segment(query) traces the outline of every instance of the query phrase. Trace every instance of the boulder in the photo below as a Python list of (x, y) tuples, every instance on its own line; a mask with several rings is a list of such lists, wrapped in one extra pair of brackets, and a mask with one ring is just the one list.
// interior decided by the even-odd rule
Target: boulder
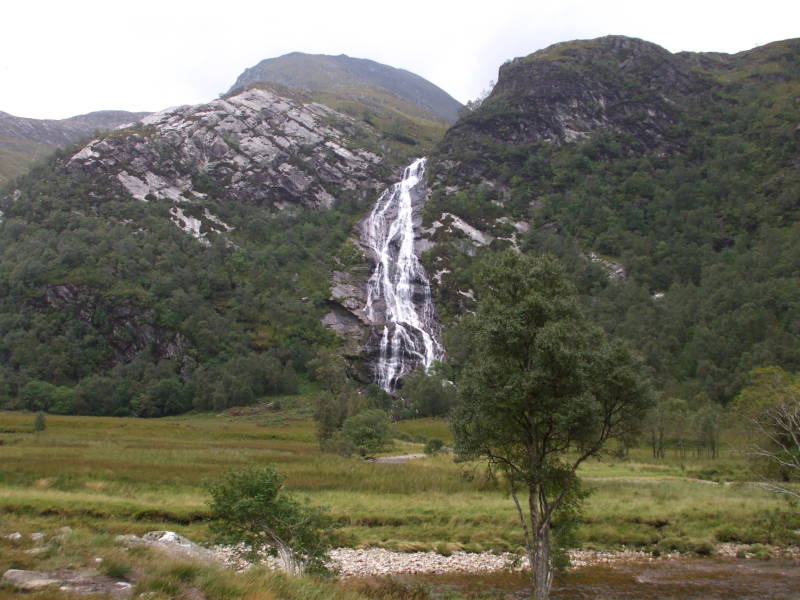
[(115, 538), (119, 542), (127, 546), (143, 545), (161, 552), (173, 558), (209, 562), (215, 562), (219, 560), (215, 553), (172, 531), (152, 531), (141, 537), (133, 535), (122, 535)]
[(24, 591), (36, 591), (51, 587), (59, 586), (61, 581), (50, 576), (50, 574), (43, 572), (12, 569), (5, 572), (2, 578), (2, 582)]

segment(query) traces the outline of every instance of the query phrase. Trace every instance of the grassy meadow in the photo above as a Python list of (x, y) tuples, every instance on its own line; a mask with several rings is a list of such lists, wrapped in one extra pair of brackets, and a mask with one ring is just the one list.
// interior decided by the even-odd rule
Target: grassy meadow
[[(48, 416), (45, 432), (32, 432), (33, 414), (0, 412), (0, 532), (53, 530), (65, 525), (101, 534), (140, 533), (155, 529), (173, 529), (200, 542), (208, 541), (206, 495), (202, 483), (232, 469), (272, 463), (286, 476), (286, 486), (329, 508), (342, 527), (343, 539), (353, 546), (377, 546), (402, 550), (517, 550), (522, 543), (512, 502), (478, 464), (455, 464), (447, 453), (402, 464), (382, 464), (319, 453), (314, 425), (306, 409), (290, 407), (282, 411), (240, 409), (223, 414), (207, 414), (152, 420), (123, 418)], [(741, 458), (729, 449), (717, 461), (689, 458), (652, 461), (646, 448), (632, 450), (629, 457), (589, 462), (581, 473), (591, 491), (577, 536), (581, 545), (588, 548), (673, 547), (688, 549), (723, 541), (783, 544), (796, 541), (800, 518), (783, 499), (743, 482), (748, 477)], [(397, 423), (394, 453), (421, 452), (428, 437), (450, 438), (446, 421), (429, 419)], [(724, 484), (700, 478), (711, 474), (735, 480)]]
[[(344, 600), (385, 597), (420, 600), (429, 597), (417, 588), (389, 580), (329, 582), (305, 578), (294, 579), (256, 569), (243, 576), (217, 568), (171, 561), (140, 547), (127, 552), (114, 543), (114, 535), (169, 528), (203, 544), (210, 542), (204, 482), (231, 470), (272, 463), (285, 475), (287, 487), (328, 508), (341, 526), (343, 543), (354, 546), (378, 546), (402, 551), (521, 550), (521, 538), (512, 502), (478, 464), (455, 464), (448, 453), (400, 464), (374, 463), (319, 453), (308, 402), (287, 398), (279, 412), (263, 407), (235, 409), (222, 414), (202, 414), (160, 419), (47, 416), (45, 431), (33, 432), (34, 414), (0, 411), (0, 535), (44, 531), (50, 538), (66, 526), (72, 529), (39, 552), (30, 540), (12, 541), (0, 536), (0, 573), (10, 568), (48, 570), (92, 564), (93, 557), (102, 556), (101, 572), (135, 581), (137, 591), (150, 593), (152, 599), (192, 597), (190, 591), (198, 588), (208, 600), (258, 600), (328, 598)], [(746, 483), (747, 473), (742, 458), (728, 448), (718, 460), (673, 457), (653, 462), (646, 448), (633, 449), (627, 457), (591, 462), (581, 471), (590, 493), (578, 533), (578, 543), (585, 548), (606, 549), (637, 547), (658, 551), (709, 552), (716, 543), (726, 541), (754, 544), (796, 543), (800, 517), (782, 499)], [(429, 437), (450, 441), (447, 421), (426, 419), (396, 423), (396, 439), (388, 454), (420, 452)], [(0, 600), (19, 597), (11, 589), (0, 586)], [(26, 598), (56, 599), (58, 593), (25, 594)], [(725, 484), (701, 478), (713, 476), (734, 480)]]

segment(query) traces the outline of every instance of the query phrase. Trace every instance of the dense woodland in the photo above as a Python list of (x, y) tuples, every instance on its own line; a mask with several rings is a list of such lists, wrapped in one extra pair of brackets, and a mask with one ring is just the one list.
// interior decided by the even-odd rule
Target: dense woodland
[(335, 339), (320, 323), (328, 293), (328, 278), (334, 257), (350, 248), (344, 243), (354, 223), (366, 208), (343, 199), (334, 210), (269, 211), (257, 206), (218, 203), (213, 210), (236, 228), (232, 242), (210, 233), (207, 246), (180, 231), (169, 219), (169, 202), (131, 202), (85, 177), (62, 170), (59, 155), (14, 183), (15, 196), (6, 196), (0, 228), (0, 351), (2, 355), (0, 402), (6, 407), (66, 413), (155, 416), (244, 405), (266, 395), (294, 392), (316, 345), (332, 345)]

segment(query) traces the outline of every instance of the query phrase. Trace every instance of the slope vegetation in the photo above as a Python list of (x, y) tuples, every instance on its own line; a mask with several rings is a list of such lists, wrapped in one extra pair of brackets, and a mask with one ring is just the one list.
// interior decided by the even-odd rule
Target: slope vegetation
[(280, 57), (264, 60), (243, 72), (232, 87), (231, 93), (266, 83), (277, 84), (308, 93), (314, 99), (372, 125), (380, 130), (384, 139), (414, 151), (417, 156), (424, 154), (431, 145), (439, 141), (447, 125), (455, 121), (461, 104), (434, 84), (413, 73), (366, 59), (353, 58), (345, 55), (315, 55), (295, 52)]
[(437, 192), (427, 207), (428, 237), (438, 245), (426, 257), (430, 268), (440, 273), (438, 298), (441, 310), (450, 320), (470, 305), (470, 256), (480, 248), (515, 244), (526, 251), (555, 252), (570, 266), (591, 316), (613, 333), (629, 338), (645, 355), (663, 388), (690, 398), (702, 393), (724, 403), (737, 393), (748, 370), (775, 363), (793, 371), (800, 368), (798, 220), (800, 216), (799, 134), (800, 40), (787, 40), (735, 55), (671, 53), (651, 43), (612, 35), (601, 39), (559, 44), (502, 66), (496, 87), (481, 106), (451, 127), (432, 161)]

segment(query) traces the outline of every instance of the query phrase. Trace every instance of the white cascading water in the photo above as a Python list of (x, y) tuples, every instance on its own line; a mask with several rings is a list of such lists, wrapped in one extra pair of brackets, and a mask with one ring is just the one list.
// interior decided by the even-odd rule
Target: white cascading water
[(375, 253), (376, 267), (367, 284), (366, 314), (372, 323), (383, 324), (379, 353), (375, 371), (376, 383), (386, 391), (394, 391), (400, 379), (421, 363), (427, 370), (433, 361), (443, 356), (443, 350), (436, 338), (437, 325), (428, 278), (414, 250), (413, 193), (422, 193), (418, 188), (423, 181), (426, 158), (420, 158), (405, 169), (402, 180), (386, 190), (377, 201), (363, 229), (364, 242)]

